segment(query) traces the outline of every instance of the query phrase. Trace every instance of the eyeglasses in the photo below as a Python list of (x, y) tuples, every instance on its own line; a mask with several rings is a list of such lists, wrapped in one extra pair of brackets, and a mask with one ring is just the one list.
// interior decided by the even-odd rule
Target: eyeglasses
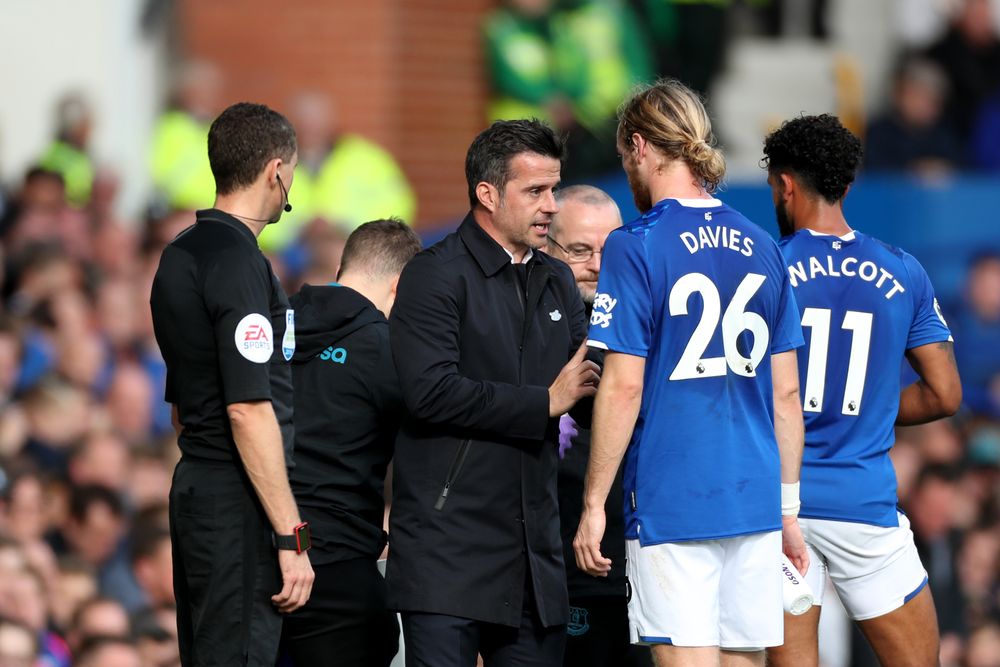
[(577, 248), (570, 250), (563, 246), (550, 235), (547, 235), (548, 240), (560, 249), (567, 257), (568, 263), (581, 263), (589, 261), (595, 254), (601, 254), (603, 250), (595, 250), (588, 247), (584, 248)]

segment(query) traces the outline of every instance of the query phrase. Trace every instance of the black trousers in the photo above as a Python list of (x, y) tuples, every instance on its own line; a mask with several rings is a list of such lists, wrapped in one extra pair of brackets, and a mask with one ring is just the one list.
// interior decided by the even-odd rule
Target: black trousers
[(546, 628), (541, 624), (529, 585), (525, 598), (520, 627), (513, 627), (446, 615), (414, 612), (402, 612), (406, 667), (475, 667), (478, 653), (482, 655), (485, 667), (561, 667), (566, 637), (566, 626), (560, 625)]
[(386, 608), (385, 583), (373, 558), (359, 558), (314, 566), (315, 580), (310, 599), (303, 608), (286, 617), (283, 632), (283, 646), (296, 667), (329, 665), (339, 667), (388, 667), (398, 649), (399, 630), (395, 613)]
[(221, 463), (183, 458), (175, 468), (170, 495), (170, 522), (180, 655), (183, 667), (246, 666), (272, 667), (276, 659), (282, 620), (269, 598), (282, 588), (276, 552), (271, 542), (270, 525), (240, 462)]
[(652, 667), (651, 651), (647, 646), (630, 645), (630, 639), (626, 598), (619, 596), (594, 596), (588, 597), (570, 598), (570, 622), (567, 626), (567, 641), (564, 662), (565, 667)]

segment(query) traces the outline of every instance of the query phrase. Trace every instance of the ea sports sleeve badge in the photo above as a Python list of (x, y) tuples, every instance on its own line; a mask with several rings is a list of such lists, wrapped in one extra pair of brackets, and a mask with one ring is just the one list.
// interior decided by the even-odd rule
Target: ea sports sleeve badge
[(234, 341), (237, 349), (241, 356), (252, 362), (261, 364), (269, 362), (273, 351), (273, 331), (270, 319), (262, 314), (258, 313), (250, 313), (240, 320), (235, 330)]

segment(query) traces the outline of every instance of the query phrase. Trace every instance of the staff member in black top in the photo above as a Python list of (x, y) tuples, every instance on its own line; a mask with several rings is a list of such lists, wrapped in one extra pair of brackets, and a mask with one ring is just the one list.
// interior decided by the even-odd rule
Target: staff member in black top
[(560, 179), (562, 145), (551, 129), (535, 120), (497, 121), (474, 140), (465, 159), (471, 211), (456, 232), (414, 258), (403, 271), (390, 322), (391, 346), (407, 411), (396, 443), (387, 581), (391, 606), (402, 610), (407, 665), (472, 667), (481, 652), (486, 665), (561, 665), (568, 609), (556, 490), (558, 418), (584, 397), (595, 394), (599, 368), (584, 358), (585, 311), (568, 266), (535, 250), (544, 246), (552, 215), (558, 211), (553, 192)]
[(183, 665), (274, 665), (280, 635), (281, 616), (305, 604), (314, 578), (307, 554), (309, 528), (302, 523), (288, 483), (292, 436), (291, 356), (294, 350), (294, 315), (270, 265), (257, 248), (256, 237), (266, 223), (276, 221), (286, 204), (297, 156), (294, 129), (284, 117), (262, 105), (240, 103), (227, 108), (211, 125), (207, 149), (217, 189), (215, 208), (198, 212), (196, 222), (166, 246), (152, 286), (151, 304), (156, 338), (167, 367), (166, 400), (173, 404), (181, 456), (170, 491), (170, 517), (180, 650)]
[(389, 665), (398, 647), (397, 615), (386, 608), (385, 583), (375, 564), (385, 544), (383, 525), (384, 506), (383, 486), (401, 416), (402, 400), (389, 345), (387, 315), (392, 307), (402, 267), (421, 249), (420, 238), (400, 220), (381, 220), (364, 223), (349, 236), (344, 249), (337, 284), (305, 287), (290, 299), (296, 314), (296, 348), (292, 363), (295, 403), (295, 466), (290, 481), (304, 519), (310, 524), (313, 540), (311, 559), (317, 574), (310, 602), (285, 620), (284, 641), (295, 664), (303, 666), (376, 667)]
[[(560, 461), (558, 479), (560, 518), (570, 606), (566, 651), (563, 663), (565, 667), (649, 667), (652, 663), (649, 648), (631, 644), (628, 618), (623, 505), (622, 470), (616, 477), (606, 504), (607, 527), (601, 545), (602, 553), (612, 559), (612, 566), (606, 577), (591, 576), (577, 567), (572, 544), (583, 508), (584, 481), (590, 450), (591, 430), (576, 423), (569, 414), (560, 419)], [(609, 234), (622, 224), (620, 212), (613, 199), (600, 189), (587, 185), (574, 185), (559, 190), (556, 195), (560, 208), (550, 227), (547, 253), (566, 262), (572, 271), (589, 314), (595, 297), (604, 244)]]

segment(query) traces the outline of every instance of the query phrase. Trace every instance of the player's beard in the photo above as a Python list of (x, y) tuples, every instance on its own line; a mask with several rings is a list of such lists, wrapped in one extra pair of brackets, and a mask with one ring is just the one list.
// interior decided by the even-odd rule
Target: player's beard
[(648, 184), (642, 182), (633, 169), (626, 165), (625, 169), (628, 181), (633, 194), (634, 201), (637, 208), (640, 213), (645, 213), (652, 208), (651, 194), (649, 189)]
[(780, 237), (789, 236), (795, 232), (794, 224), (789, 215), (784, 200), (779, 200), (775, 205), (775, 211)]

